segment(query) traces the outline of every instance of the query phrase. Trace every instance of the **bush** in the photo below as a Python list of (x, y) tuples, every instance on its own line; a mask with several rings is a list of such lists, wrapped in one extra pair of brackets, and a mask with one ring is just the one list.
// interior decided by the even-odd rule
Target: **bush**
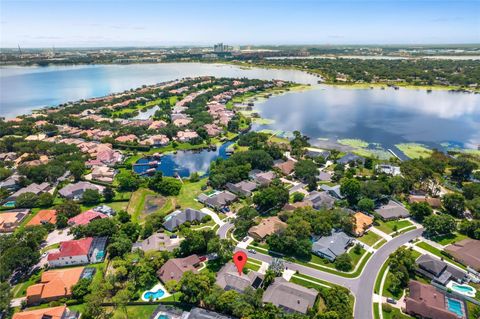
[(346, 253), (339, 255), (336, 259), (334, 263), (335, 264), (335, 268), (341, 271), (350, 271), (353, 267), (351, 257)]

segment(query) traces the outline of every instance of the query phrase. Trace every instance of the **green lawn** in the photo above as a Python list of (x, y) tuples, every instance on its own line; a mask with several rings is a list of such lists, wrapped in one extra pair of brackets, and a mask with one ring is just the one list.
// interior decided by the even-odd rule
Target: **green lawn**
[(390, 284), (391, 286), (392, 274), (389, 272), (387, 275), (384, 285), (384, 288), (382, 294), (384, 296), (394, 298), (398, 300), (402, 295), (403, 294), (403, 290), (398, 291), (400, 292), (393, 293), (389, 290)]
[(139, 189), (133, 193), (128, 204), (127, 208), (127, 212), (132, 216), (132, 220), (135, 222), (140, 222), (142, 213), (144, 207), (146, 195), (156, 195), (154, 194), (156, 193), (151, 190), (145, 188), (141, 188)]
[(410, 316), (402, 313), (401, 312), (398, 308), (393, 308), (392, 310), (388, 312), (384, 310), (382, 310), (383, 318), (386, 319), (407, 319), (414, 318)]
[(374, 246), (372, 247), (376, 249), (377, 249), (384, 245), (387, 241), (384, 239), (382, 239), (379, 243)]
[(41, 253), (42, 254), (50, 250), (59, 248), (60, 247), (60, 243), (55, 243), (57, 244), (53, 244), (45, 247), (40, 251)]
[(388, 267), (389, 261), (387, 260), (382, 266), (377, 276), (375, 284), (374, 291), (377, 295), (378, 293), (379, 295), (380, 291), (381, 282), (387, 267)]
[(32, 275), (29, 279), (16, 285), (12, 287), (12, 291), (13, 297), (14, 298), (24, 297), (26, 295), (26, 291), (28, 287), (38, 282), (40, 279), (43, 270), (36, 274)]
[(207, 179), (203, 177), (199, 182), (191, 183), (189, 181), (185, 181), (180, 192), (179, 196), (172, 196), (165, 198), (167, 199), (165, 205), (158, 211), (163, 214), (166, 214), (172, 210), (178, 205), (182, 208), (190, 208), (199, 209), (204, 206), (196, 200), (197, 196), (202, 193), (201, 187), (207, 184)]
[[(128, 318), (142, 319), (146, 319), (150, 318), (150, 317), (158, 306), (158, 304), (154, 304), (150, 305), (127, 306), (127, 310)], [(114, 315), (113, 317), (116, 318), (127, 318), (124, 313), (120, 310), (117, 310)]]
[(444, 235), (431, 238), (430, 239), (444, 246), (447, 245), (451, 244), (464, 239), (468, 238), (468, 237), (462, 234), (458, 233), (451, 233), (453, 234)]
[(379, 303), (374, 303), (373, 305), (373, 309), (374, 319), (379, 319), (380, 317), (379, 311), (380, 311), (379, 307)]
[(449, 257), (442, 254), (441, 251), (425, 242), (421, 241), (415, 244), (417, 246), (439, 257), (449, 261), (454, 264), (460, 267), (465, 270), (466, 270), (466, 267), (450, 258)]
[(399, 230), (405, 227), (412, 226), (413, 224), (408, 220), (394, 220), (386, 222), (384, 222), (380, 220), (378, 220), (379, 225), (374, 227), (380, 230), (386, 233), (386, 234), (390, 234), (394, 232), (394, 227), (396, 226), (398, 231)]
[(371, 246), (379, 240), (381, 239), (381, 237), (375, 233), (371, 231), (366, 232), (363, 236), (358, 238), (358, 240), (365, 244), (369, 246)]

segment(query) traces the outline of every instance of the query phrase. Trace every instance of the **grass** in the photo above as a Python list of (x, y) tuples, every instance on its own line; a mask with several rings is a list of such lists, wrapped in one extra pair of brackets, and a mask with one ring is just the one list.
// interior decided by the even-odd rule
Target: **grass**
[(43, 271), (41, 271), (36, 274), (32, 275), (27, 281), (19, 283), (12, 287), (12, 292), (13, 298), (17, 298), (26, 296), (26, 291), (28, 287), (36, 283), (40, 278)]
[[(128, 318), (144, 319), (148, 319), (153, 313), (158, 306), (158, 304), (151, 304), (153, 305), (148, 305), (128, 306), (126, 307), (128, 316)], [(123, 312), (119, 309), (120, 310), (117, 310), (113, 316), (115, 318), (127, 318)]]
[(379, 303), (374, 303), (373, 305), (373, 309), (374, 319), (379, 319), (380, 317), (380, 313), (379, 315), (380, 310)]
[(430, 156), (432, 152), (432, 151), (425, 146), (421, 144), (415, 143), (403, 143), (394, 145), (408, 157), (412, 159), (422, 158), (420, 157), (426, 158)]
[(59, 248), (60, 247), (60, 243), (56, 243), (45, 247), (42, 249), (41, 249), (40, 253), (42, 254), (50, 250)]
[(387, 241), (384, 239), (383, 239), (374, 246), (372, 247), (376, 249), (377, 249), (384, 245)]
[(402, 296), (403, 292), (403, 289), (396, 293), (393, 293), (388, 289), (391, 285), (392, 275), (393, 274), (389, 272), (387, 275), (384, 285), (384, 288), (382, 294), (384, 296), (394, 298), (398, 300)]
[(416, 243), (416, 247), (417, 246), (433, 254), (450, 262), (460, 267), (465, 270), (466, 270), (466, 267), (450, 258), (447, 256), (442, 254), (441, 251), (425, 242), (421, 241), (421, 242)]
[(391, 308), (393, 309), (389, 312), (386, 311), (382, 309), (382, 314), (384, 319), (405, 319), (414, 318), (410, 316), (402, 313), (401, 312), (398, 308)]
[(293, 276), (290, 280), (290, 282), (295, 283), (299, 285), (303, 286), (307, 288), (311, 288), (319, 290), (322, 289), (327, 288), (321, 285), (308, 281), (304, 280), (304, 279)]
[(436, 242), (444, 246), (447, 245), (451, 244), (464, 239), (468, 238), (468, 237), (462, 234), (458, 233), (453, 233), (446, 235), (438, 236), (430, 238), (431, 240)]
[(207, 179), (204, 178), (199, 181), (194, 183), (187, 181), (183, 184), (179, 195), (166, 197), (166, 202), (164, 206), (159, 210), (159, 213), (166, 214), (175, 209), (175, 207), (179, 206), (182, 208), (190, 208), (199, 209), (203, 207), (196, 199), (203, 191), (200, 189), (207, 184)]
[(139, 189), (133, 193), (131, 197), (127, 207), (127, 211), (132, 217), (133, 221), (138, 223), (141, 219), (141, 214), (143, 210), (145, 202), (145, 199), (147, 195), (156, 195), (154, 194), (156, 193), (151, 190), (145, 188), (141, 188)]
[(382, 266), (377, 276), (375, 284), (374, 291), (376, 294), (380, 294), (380, 288), (382, 279), (387, 268), (389, 263), (388, 260), (382, 265)]
[(367, 231), (362, 237), (358, 238), (358, 240), (365, 244), (369, 246), (371, 246), (381, 239), (381, 237), (375, 233), (371, 231)]
[(394, 227), (396, 226), (398, 231), (399, 229), (414, 225), (408, 220), (394, 220), (386, 222), (380, 220), (378, 221), (379, 225), (374, 227), (380, 230), (387, 234), (390, 234), (394, 232)]

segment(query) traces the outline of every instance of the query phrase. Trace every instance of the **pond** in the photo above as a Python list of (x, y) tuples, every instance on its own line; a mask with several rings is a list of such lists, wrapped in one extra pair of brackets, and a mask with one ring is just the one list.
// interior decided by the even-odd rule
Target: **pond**
[[(191, 173), (196, 172), (201, 176), (207, 176), (210, 162), (218, 158), (228, 158), (227, 148), (234, 142), (226, 142), (215, 150), (206, 149), (198, 151), (179, 151), (176, 153), (171, 153), (163, 155), (158, 161), (159, 161), (158, 165), (154, 168), (158, 171), (161, 171), (164, 176), (174, 176), (178, 175), (183, 178), (189, 177)], [(144, 157), (136, 162), (133, 167), (134, 172), (138, 174), (146, 174), (147, 170), (153, 167), (149, 163), (155, 160), (153, 157)]]

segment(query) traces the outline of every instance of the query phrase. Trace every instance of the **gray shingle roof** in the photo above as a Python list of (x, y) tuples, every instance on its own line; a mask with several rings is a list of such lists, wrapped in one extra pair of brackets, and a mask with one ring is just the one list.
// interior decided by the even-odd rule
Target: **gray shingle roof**
[(392, 200), (388, 200), (390, 201), (386, 204), (374, 210), (378, 214), (384, 219), (402, 218), (410, 216), (408, 211), (404, 206)]
[(208, 215), (200, 211), (189, 208), (184, 209), (186, 210), (180, 211), (182, 210), (177, 210), (166, 216), (163, 225), (167, 230), (172, 231), (179, 226), (188, 221), (200, 221), (204, 217)]
[(287, 281), (281, 277), (276, 279), (265, 291), (262, 299), (264, 303), (270, 303), (288, 311), (293, 311), (302, 313), (306, 313), (309, 308), (313, 307), (318, 293), (315, 289), (307, 288)]
[(322, 237), (315, 241), (312, 246), (312, 252), (333, 261), (338, 256), (346, 252), (348, 246), (352, 241), (354, 239), (343, 232), (335, 232), (331, 235)]
[(254, 271), (250, 271), (246, 274), (239, 275), (236, 267), (233, 263), (229, 262), (220, 270), (217, 274), (216, 284), (225, 290), (234, 290), (240, 292), (242, 292), (248, 287), (258, 288), (263, 280), (263, 275)]

